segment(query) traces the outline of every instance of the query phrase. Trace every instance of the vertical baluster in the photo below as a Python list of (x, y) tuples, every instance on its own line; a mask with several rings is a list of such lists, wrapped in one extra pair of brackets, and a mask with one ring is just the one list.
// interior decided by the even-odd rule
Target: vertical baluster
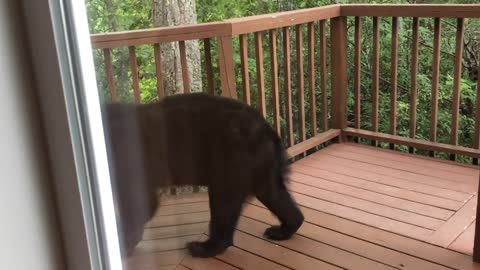
[[(392, 17), (392, 36), (391, 59), (391, 86), (390, 109), (390, 132), (392, 135), (396, 135), (397, 121), (397, 84), (398, 78), (397, 80), (398, 72), (398, 17)], [(390, 149), (394, 149), (394, 144), (389, 144)]]
[[(460, 95), (460, 88), (462, 68), (463, 50), (464, 24), (464, 18), (458, 18), (457, 20), (456, 43), (456, 47), (454, 63), (454, 83), (453, 88), (452, 111), (452, 125), (451, 144), (456, 146), (458, 143), (458, 135), (459, 117)], [(450, 155), (450, 159), (454, 160), (456, 155)]]
[[(373, 17), (373, 48), (372, 71), (372, 128), (374, 132), (378, 132), (378, 121), (379, 99), (379, 49), (380, 45), (379, 40), (379, 22), (378, 17)], [(377, 141), (372, 141), (372, 145), (377, 145)]]
[(315, 72), (314, 61), (315, 57), (314, 44), (314, 23), (310, 22), (308, 25), (308, 45), (309, 57), (308, 61), (309, 75), (310, 102), (311, 118), (311, 124), (312, 136), (317, 136), (317, 120), (316, 113), (315, 78)]
[(291, 74), (290, 51), (291, 53), (290, 44), (290, 32), (289, 27), (284, 27), (283, 30), (284, 64), (285, 87), (286, 105), (286, 118), (287, 122), (288, 144), (290, 146), (294, 146), (293, 126), (292, 105), (292, 99), (291, 78)]
[(204, 41), (205, 59), (206, 68), (207, 86), (207, 93), (211, 95), (214, 95), (214, 78), (212, 61), (211, 50), (211, 42), (209, 38), (207, 38), (202, 41)]
[(355, 23), (354, 44), (355, 48), (354, 63), (354, 100), (355, 98), (354, 104), (355, 126), (356, 130), (361, 128), (361, 36), (362, 22), (361, 17), (356, 16), (355, 19)]
[(117, 96), (116, 89), (113, 77), (113, 73), (111, 55), (111, 51), (108, 47), (103, 50), (104, 54), (104, 58), (106, 73), (107, 82), (109, 90), (111, 97), (111, 101), (115, 103), (116, 101), (117, 103)]
[(187, 61), (185, 41), (179, 41), (179, 45), (180, 57), (182, 72), (182, 78), (184, 90), (184, 93), (190, 93), (191, 89), (190, 84), (189, 74)]
[(281, 137), (280, 115), (279, 92), (278, 71), (277, 48), (277, 36), (276, 29), (272, 29), (270, 32), (270, 43), (271, 65), (271, 69), (272, 75), (271, 73), (272, 85), (272, 95), (274, 122), (274, 128)]
[(139, 104), (141, 101), (140, 91), (139, 86), (139, 82), (138, 69), (136, 55), (134, 46), (130, 46), (129, 49), (129, 57), (131, 69), (132, 76), (132, 80), (134, 93), (135, 103)]
[(303, 55), (303, 40), (302, 25), (296, 25), (296, 40), (297, 58), (298, 80), (298, 89), (297, 87), (299, 102), (299, 123), (300, 141), (306, 141), (305, 114), (304, 90), (304, 78)]
[(257, 74), (258, 96), (258, 103), (259, 109), (264, 117), (266, 117), (267, 116), (265, 99), (265, 90), (264, 73), (263, 50), (262, 33), (260, 32), (256, 32), (255, 35), (256, 60), (257, 67)]
[[(410, 89), (411, 87), (410, 102), (410, 121), (409, 134), (410, 138), (415, 138), (416, 132), (416, 127), (417, 93), (417, 84), (418, 62), (418, 54), (419, 32), (419, 18), (414, 16), (412, 23), (412, 44), (411, 67), (411, 72), (410, 76), (411, 78), (411, 82)], [(414, 150), (413, 147), (409, 147), (409, 152), (413, 154)]]
[[(439, 74), (440, 60), (441, 38), (441, 22), (440, 18), (434, 18), (434, 49), (433, 53), (432, 74), (432, 95), (431, 99), (430, 136), (430, 141), (436, 142), (437, 132), (438, 96)], [(434, 156), (434, 151), (430, 151), (430, 156)]]
[(320, 23), (320, 67), (321, 92), (322, 96), (322, 131), (324, 132), (328, 130), (328, 116), (327, 83), (327, 61), (326, 56), (327, 58), (326, 50), (327, 52), (326, 41), (325, 24), (325, 20), (321, 20)]
[(156, 69), (157, 90), (158, 97), (161, 98), (165, 96), (163, 81), (162, 68), (162, 62), (161, 58), (160, 45), (157, 43), (158, 44), (154, 44), (154, 53)]
[(244, 34), (239, 36), (240, 42), (241, 67), (242, 71), (243, 89), (244, 98), (246, 103), (249, 105), (251, 104), (250, 91), (249, 73), (248, 68), (248, 45), (247, 36), (248, 35)]

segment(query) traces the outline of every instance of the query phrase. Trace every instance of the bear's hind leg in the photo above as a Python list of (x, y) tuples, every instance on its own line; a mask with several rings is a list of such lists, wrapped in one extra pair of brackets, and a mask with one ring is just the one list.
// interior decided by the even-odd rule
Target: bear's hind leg
[(280, 185), (273, 185), (267, 188), (263, 188), (256, 192), (256, 196), (273, 214), (277, 216), (281, 223), (280, 225), (272, 226), (266, 229), (264, 236), (269, 239), (274, 240), (285, 240), (290, 238), (300, 227), (304, 221), (304, 217), (294, 201), (283, 183), (278, 184)]

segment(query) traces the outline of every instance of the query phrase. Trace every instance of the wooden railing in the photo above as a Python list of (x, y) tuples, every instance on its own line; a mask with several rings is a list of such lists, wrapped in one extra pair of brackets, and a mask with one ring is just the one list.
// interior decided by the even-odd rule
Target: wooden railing
[[(141, 45), (151, 45), (154, 49), (158, 96), (165, 96), (161, 70), (162, 62), (159, 43), (174, 42), (179, 44), (184, 92), (190, 92), (185, 40), (203, 40), (203, 57), (205, 65), (207, 93), (214, 94), (218, 86), (214, 78), (220, 77), (220, 91), (223, 96), (235, 98), (240, 95), (245, 102), (256, 106), (264, 116), (268, 116), (277, 132), (284, 137), (290, 147), (288, 151), (291, 156), (296, 156), (327, 141), (334, 139), (341, 141), (351, 138), (362, 138), (372, 140), (372, 144), (379, 142), (408, 146), (412, 150), (416, 148), (476, 158), (480, 157), (480, 119), (476, 118), (474, 144), (470, 147), (458, 146), (458, 127), (464, 22), (465, 18), (480, 18), (480, 5), (332, 5), (323, 7), (233, 19), (219, 22), (92, 35), (93, 49), (103, 49), (106, 76), (112, 101), (116, 102), (116, 91), (112, 71), (111, 48), (128, 47), (132, 74), (132, 87), (136, 102), (141, 102), (135, 47)], [(436, 142), (438, 111), (438, 92), (441, 28), (442, 18), (457, 18), (457, 41), (454, 64), (454, 85), (452, 97), (452, 133), (450, 145)], [(432, 88), (430, 141), (416, 139), (418, 50), (420, 17), (434, 18), (434, 48), (432, 68)], [(410, 128), (409, 137), (397, 136), (397, 94), (399, 17), (413, 17), (412, 34), (410, 100)], [(390, 81), (391, 93), (390, 130), (389, 134), (379, 132), (379, 111), (380, 69), (379, 63), (380, 43), (380, 17), (392, 17), (391, 76)], [(366, 16), (373, 17), (372, 33), (373, 47), (372, 70), (372, 105), (371, 130), (361, 129), (361, 40), (362, 18)], [(348, 43), (347, 16), (354, 16), (354, 63), (347, 63)], [(348, 112), (348, 76), (353, 75), (354, 111)], [(270, 86), (266, 87), (264, 68), (266, 55), (270, 60)], [(218, 75), (215, 69), (212, 51), (214, 41), (218, 46)], [(249, 61), (254, 58), (256, 72), (255, 81), (251, 80)], [(264, 53), (263, 38), (268, 35), (268, 54)], [(354, 117), (353, 127), (348, 127), (347, 118), (350, 112)], [(254, 52), (249, 52), (249, 42), (253, 36)], [(348, 74), (348, 64), (354, 65), (353, 74)], [(480, 116), (478, 103), (480, 95), (477, 94), (477, 116)], [(319, 50), (320, 59), (315, 59), (315, 50)], [(291, 65), (293, 51), (296, 65)], [(234, 59), (238, 56), (240, 60), (236, 67)], [(256, 88), (252, 90), (252, 82), (256, 84)], [(330, 35), (326, 31), (327, 25), (330, 29)], [(294, 115), (294, 106), (299, 112)], [(296, 41), (292, 47), (292, 36)], [(321, 109), (317, 118), (317, 107)], [(282, 118), (286, 123), (282, 129)], [(234, 49), (237, 41), (239, 50)], [(294, 94), (298, 97), (295, 103)], [(331, 109), (328, 104), (330, 97)], [(305, 27), (307, 35), (303, 33)]]
[(222, 82), (222, 95), (236, 97), (235, 87), (231, 72), (233, 69), (233, 55), (231, 35), (229, 36), (231, 30), (228, 23), (219, 22), (221, 23), (210, 23), (160, 28), (136, 31), (128, 31), (122, 32), (92, 35), (92, 44), (94, 49), (103, 49), (109, 90), (113, 101), (116, 101), (116, 96), (115, 83), (113, 80), (111, 59), (110, 54), (112, 48), (128, 47), (131, 67), (134, 93), (136, 102), (140, 103), (140, 95), (135, 47), (141, 45), (150, 45), (154, 47), (158, 95), (162, 98), (165, 94), (165, 90), (163, 87), (162, 68), (161, 70), (162, 62), (159, 43), (177, 42), (180, 50), (181, 63), (182, 69), (182, 77), (184, 88), (184, 92), (190, 92), (190, 84), (188, 75), (187, 58), (185, 51), (185, 41), (189, 40), (198, 39), (203, 40), (205, 49), (204, 56), (207, 61), (206, 69), (208, 84), (208, 92), (213, 94), (213, 75), (212, 66), (211, 47), (210, 43), (212, 38), (217, 38), (220, 45), (219, 51), (221, 66), (220, 71)]
[[(240, 54), (239, 74), (241, 78), (238, 92), (246, 103), (255, 104), (265, 117), (270, 114), (274, 128), (285, 138), (290, 147), (288, 151), (291, 156), (295, 156), (339, 136), (342, 128), (346, 126), (346, 107), (341, 103), (345, 103), (346, 95), (338, 96), (338, 92), (333, 93), (335, 110), (344, 111), (343, 116), (337, 112), (332, 114), (332, 129), (328, 128), (327, 91), (327, 49), (325, 21), (331, 18), (333, 23), (331, 28), (332, 36), (331, 41), (336, 61), (331, 67), (344, 78), (346, 74), (338, 71), (346, 68), (346, 45), (345, 41), (346, 27), (344, 18), (340, 18), (340, 5), (323, 7), (227, 20), (222, 22), (159, 28), (146, 30), (92, 35), (92, 44), (94, 49), (103, 49), (105, 69), (108, 87), (112, 101), (117, 102), (115, 84), (112, 73), (111, 50), (115, 48), (129, 47), (130, 67), (132, 75), (134, 102), (141, 103), (135, 47), (148, 44), (154, 47), (158, 96), (162, 98), (165, 94), (162, 79), (162, 62), (159, 43), (177, 42), (180, 50), (182, 76), (184, 92), (190, 92), (187, 59), (185, 52), (185, 41), (197, 39), (203, 41), (203, 55), (205, 64), (207, 93), (215, 94), (215, 75), (220, 77), (221, 95), (237, 99), (236, 73), (233, 59), (235, 54)], [(317, 67), (320, 73), (322, 120), (320, 134), (317, 123), (317, 106), (315, 86)], [(271, 62), (270, 87), (266, 88), (264, 69), (264, 48), (263, 43), (264, 36), (268, 37), (268, 51)], [(317, 22), (320, 37), (321, 59), (320, 65), (315, 65), (315, 34)], [(306, 25), (307, 31), (308, 70), (304, 71), (303, 38), (303, 30)], [(256, 70), (254, 96), (250, 84), (249, 59), (254, 59)], [(218, 43), (218, 74), (214, 73), (211, 42)], [(293, 109), (292, 85), (294, 79), (298, 98), (298, 115), (294, 115)], [(305, 101), (304, 85), (305, 87), (304, 74), (308, 74), (309, 99)], [(282, 63), (278, 59), (278, 30), (281, 34)], [(292, 50), (295, 54), (297, 65), (293, 68), (290, 63)], [(285, 100), (285, 116), (281, 116), (281, 95)], [(283, 66), (283, 85), (279, 80), (279, 63)], [(248, 51), (250, 37), (254, 42), (254, 52)], [(295, 31), (295, 44), (292, 48), (290, 31)], [(233, 44), (237, 38), (239, 43), (239, 50), (235, 52)], [(281, 118), (285, 119), (286, 123), (285, 133), (281, 127)], [(306, 114), (306, 102), (310, 108), (308, 118)], [(292, 70), (297, 70), (297, 76), (292, 79)], [(311, 131), (307, 140), (307, 123)], [(267, 92), (272, 99), (267, 101)], [(294, 127), (294, 122), (298, 122), (298, 127)], [(331, 85), (338, 84), (336, 79)], [(295, 140), (295, 132), (299, 137)], [(340, 83), (346, 83), (346, 78)]]
[[(474, 142), (471, 147), (458, 146), (460, 94), (460, 86), (462, 71), (464, 23), (466, 18), (480, 18), (480, 5), (343, 5), (341, 9), (341, 16), (355, 16), (355, 30), (354, 45), (355, 49), (354, 86), (354, 92), (355, 104), (354, 108), (355, 122), (354, 128), (343, 129), (343, 133), (348, 136), (359, 137), (372, 140), (372, 144), (376, 144), (376, 140), (390, 143), (392, 149), (395, 144), (408, 146), (411, 153), (416, 148), (429, 150), (432, 156), (434, 151), (449, 153), (451, 159), (455, 159), (455, 155), (474, 157), (474, 163), (478, 162), (479, 153), (479, 133), (480, 125), (478, 107), (480, 100), (480, 82), (477, 87), (477, 110), (475, 127)], [(456, 48), (454, 56), (454, 70), (453, 77), (451, 135), (450, 144), (437, 143), (438, 99), (440, 58), (441, 28), (442, 18), (456, 18)], [(432, 89), (429, 141), (416, 139), (417, 121), (417, 96), (418, 86), (417, 81), (419, 54), (419, 21), (421, 17), (434, 18), (434, 31), (432, 73)], [(412, 43), (410, 59), (410, 69), (409, 138), (396, 135), (397, 126), (398, 50), (399, 17), (411, 17)], [(379, 94), (379, 17), (391, 17), (392, 35), (391, 40), (390, 117), (390, 130), (389, 134), (378, 132)], [(360, 121), (361, 117), (360, 108), (361, 99), (360, 84), (361, 64), (360, 66), (362, 17), (373, 16), (372, 34), (373, 44), (372, 71), (371, 77), (372, 81), (372, 130), (367, 131), (360, 128)]]

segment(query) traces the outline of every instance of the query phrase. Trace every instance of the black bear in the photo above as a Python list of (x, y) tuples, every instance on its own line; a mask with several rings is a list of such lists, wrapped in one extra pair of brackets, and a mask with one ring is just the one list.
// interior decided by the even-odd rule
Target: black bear
[(282, 240), (290, 238), (303, 223), (304, 217), (287, 190), (285, 183), (288, 172), (288, 158), (286, 152), (278, 135), (258, 111), (242, 102), (229, 98), (195, 93), (169, 96), (156, 103), (139, 105), (129, 104), (109, 104), (104, 107), (105, 132), (107, 139), (113, 188), (116, 197), (119, 233), (124, 254), (129, 254), (141, 239), (144, 225), (154, 214), (158, 205), (156, 192), (158, 188), (173, 185), (199, 185), (208, 187), (209, 203), (211, 214), (209, 240), (202, 242), (191, 242), (187, 246), (192, 256), (209, 257), (220, 254), (233, 244), (233, 234), (245, 199), (250, 195), (256, 196), (280, 221), (280, 225), (269, 227), (263, 235), (271, 240)]

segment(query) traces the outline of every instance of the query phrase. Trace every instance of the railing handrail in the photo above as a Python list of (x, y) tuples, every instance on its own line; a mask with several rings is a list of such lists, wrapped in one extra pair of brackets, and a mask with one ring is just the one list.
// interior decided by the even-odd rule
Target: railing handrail
[(236, 35), (250, 33), (291, 26), (316, 21), (334, 18), (340, 16), (340, 11), (341, 5), (337, 4), (333, 5), (328, 5), (319, 7), (288, 11), (246, 17), (229, 19), (224, 21), (232, 24), (232, 31), (231, 35)]
[(186, 25), (173, 26), (152, 28), (146, 29), (96, 34), (91, 35), (92, 46), (97, 49), (104, 48), (109, 48), (135, 46), (163, 42), (172, 42), (196, 39), (212, 38), (231, 35), (231, 23), (227, 22), (211, 22), (207, 23), (202, 23)]
[(340, 16), (340, 5), (330, 5), (320, 7), (274, 13), (237, 18), (230, 19), (222, 21), (184, 25), (160, 27), (146, 29), (114, 32), (109, 33), (91, 34), (92, 47), (98, 49), (104, 48), (125, 47), (161, 42), (173, 42), (187, 40), (211, 38), (236, 35), (261, 31), (315, 21), (333, 18)]
[(91, 35), (91, 39), (93, 48), (107, 48), (124, 47), (163, 42), (172, 42), (186, 40), (212, 38), (217, 37), (237, 35), (302, 24), (314, 21), (329, 19), (341, 16), (409, 17), (444, 17), (467, 18), (480, 18), (480, 4), (336, 4), (319, 7), (237, 18), (214, 22), (153, 28), (147, 29), (96, 34)]
[(433, 17), (452, 18), (480, 18), (480, 4), (342, 4), (340, 15), (343, 16), (363, 16), (386, 17), (428, 17), (435, 18)]

